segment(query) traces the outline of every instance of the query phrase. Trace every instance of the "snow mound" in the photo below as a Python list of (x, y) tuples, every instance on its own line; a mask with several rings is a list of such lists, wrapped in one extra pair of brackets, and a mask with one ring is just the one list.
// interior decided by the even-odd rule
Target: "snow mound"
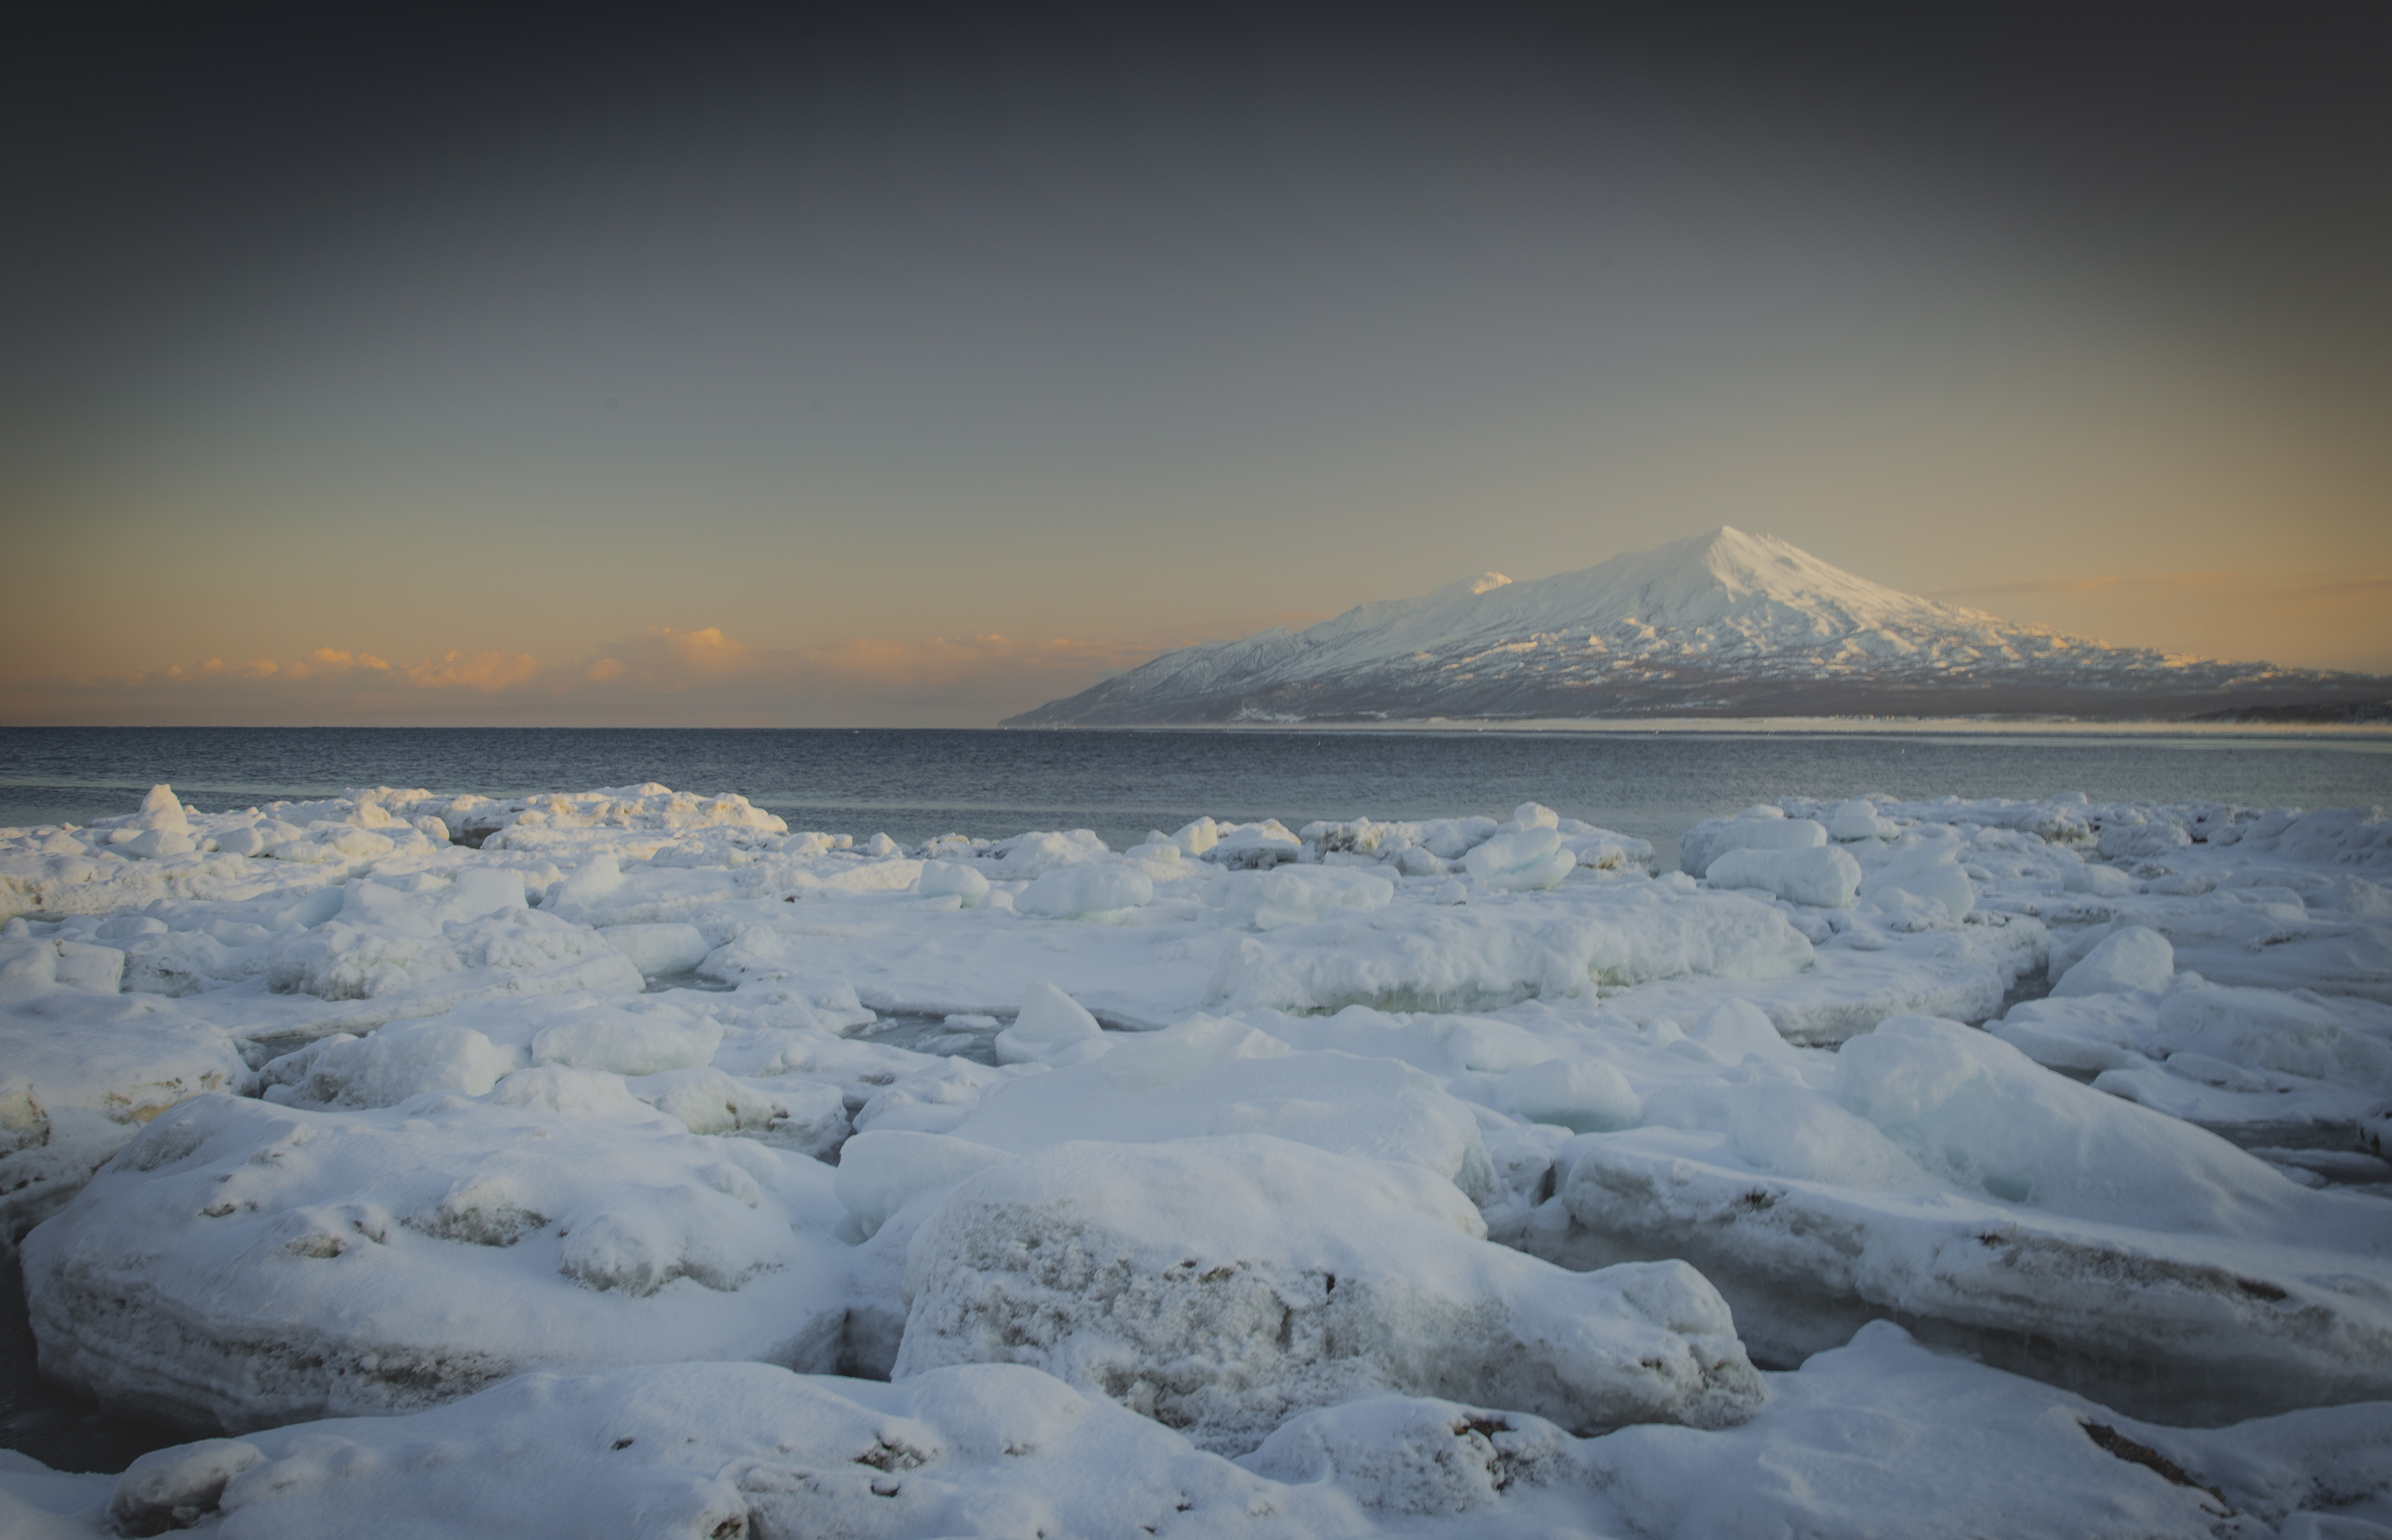
[(895, 1368), (900, 1379), (959, 1362), (1029, 1363), (1185, 1432), (1202, 1447), (1251, 1450), (1294, 1412), (1384, 1391), (1446, 1396), (1533, 1411), (1582, 1430), (1658, 1418), (1723, 1426), (1752, 1415), (1763, 1394), (1719, 1298), (1690, 1267), (1664, 1262), (1579, 1276), (1484, 1241), (1476, 1213), (1451, 1185), (1416, 1168), (1345, 1158), (1264, 1135), (1132, 1146), (1072, 1143), (989, 1168), (961, 1184), (915, 1235), (904, 1271), (909, 1314)]
[(1419, 1165), (1452, 1182), (1476, 1202), (1491, 1196), (1491, 1169), (1472, 1108), (1443, 1092), (1434, 1079), (1394, 1060), (1332, 1053), (1294, 1054), (1285, 1043), (1234, 1021), (1199, 1016), (1160, 1033), (1121, 1038), (1101, 1059), (1013, 1081), (994, 1090), (950, 1131), (956, 1137), (1016, 1153), (1029, 1153), (1073, 1139), (1139, 1144), (1207, 1134), (1266, 1133), (1331, 1151)]
[(1539, 1251), (1590, 1265), (1652, 1255), (1684, 1256), (1722, 1289), (1756, 1352), (1783, 1363), (1833, 1343), (1872, 1315), (1890, 1314), (1929, 1336), (2129, 1405), (2211, 1420), (2239, 1409), (2328, 1404), (2392, 1394), (2391, 1210), (2369, 1197), (2308, 1191), (2211, 1134), (2040, 1069), (2004, 1042), (1948, 1021), (1896, 1017), (1843, 1045), (1826, 1087), (1754, 1064), (1747, 1073), (1646, 1095), (1642, 1128), (1574, 1141), (1557, 1198), (1573, 1222), (1567, 1238), (1537, 1243)]
[(724, 1540), (729, 1537), (870, 1535), (881, 1540), (926, 1540), (966, 1534), (1086, 1535), (1154, 1532), (1332, 1540), (1374, 1530), (1340, 1492), (1279, 1484), (1193, 1447), (1185, 1438), (1025, 1367), (981, 1365), (941, 1370), (898, 1386), (809, 1376), (755, 1364), (690, 1364), (630, 1368), (585, 1377), (527, 1374), (451, 1404), (403, 1417), (324, 1422), (160, 1451), (143, 1457), (108, 1488), (108, 1518), (118, 1534), (152, 1534), (197, 1523), (263, 1540), (353, 1532), (366, 1513), (390, 1534), (622, 1540)]
[(1741, 848), (1727, 850), (1710, 862), (1707, 877), (1714, 886), (1723, 888), (1757, 888), (1792, 903), (1819, 908), (1844, 909), (1852, 907), (1863, 880), (1863, 870), (1852, 855), (1840, 848), (1810, 847), (1770, 849)]
[(1221, 952), (1207, 993), (1212, 1003), (1241, 1011), (1265, 1007), (1294, 1012), (1329, 1012), (1358, 1003), (1390, 1009), (1453, 1011), (1496, 1008), (1529, 998), (1554, 1000), (1588, 995), (1597, 983), (1625, 985), (1690, 974), (1767, 979), (1801, 972), (1812, 962), (1811, 945), (1774, 909), (1734, 896), (1654, 886), (1591, 890), (1570, 909), (1468, 906), (1458, 910), (1395, 909), (1364, 920), (1332, 920), (1236, 939)]
[(590, 1368), (670, 1359), (750, 1358), (826, 1370), (836, 1361), (845, 1307), (843, 1262), (817, 1229), (838, 1217), (827, 1169), (743, 1141), (696, 1137), (626, 1096), (612, 1109), (567, 1118), (436, 1094), (384, 1112), (317, 1113), (206, 1094), (161, 1116), (66, 1208), (26, 1239), (23, 1263), (45, 1372), (112, 1408), (231, 1432), (314, 1415), (396, 1412), (448, 1400), (527, 1368)]
[(1363, 913), (1383, 909), (1395, 899), (1395, 884), (1373, 872), (1290, 865), (1263, 870), (1224, 872), (1207, 884), (1202, 899), (1221, 925), (1260, 932), (1313, 923), (1337, 911), (1350, 909)]

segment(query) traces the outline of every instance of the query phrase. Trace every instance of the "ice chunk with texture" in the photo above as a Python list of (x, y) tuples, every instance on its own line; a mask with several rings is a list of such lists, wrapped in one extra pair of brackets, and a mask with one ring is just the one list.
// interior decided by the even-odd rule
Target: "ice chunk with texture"
[(1564, 880), (1578, 864), (1576, 852), (1564, 848), (1560, 835), (1553, 824), (1534, 823), (1509, 833), (1497, 835), (1468, 850), (1463, 861), (1474, 881), (1483, 886), (1502, 890), (1529, 891), (1552, 888)]
[(1787, 1362), (1838, 1340), (1872, 1314), (1894, 1313), (1924, 1336), (2112, 1399), (2190, 1419), (2379, 1396), (2392, 1389), (2392, 1214), (2376, 1199), (2302, 1188), (2214, 1135), (2041, 1069), (2002, 1042), (1950, 1021), (1894, 1018), (1842, 1045), (1826, 1094), (1788, 1071), (1646, 1096), (1646, 1127), (1574, 1141), (1558, 1197), (1574, 1221), (1567, 1240), (1536, 1249), (1590, 1265), (1655, 1254), (1686, 1258), (1723, 1290), (1755, 1352)]
[(1343, 1157), (1264, 1135), (1140, 1145), (1070, 1144), (987, 1169), (957, 1187), (914, 1237), (904, 1274), (910, 1311), (895, 1369), (900, 1379), (961, 1362), (1023, 1362), (1094, 1390), (1218, 1450), (1250, 1450), (1294, 1413), (1388, 1391), (1528, 1410), (1580, 1430), (1657, 1419), (1726, 1426), (1752, 1415), (1764, 1393), (1719, 1298), (1691, 1268), (1670, 1262), (1577, 1276), (1484, 1240), (1477, 1213), (1452, 1185), (1418, 1168)]
[(500, 1046), (470, 1025), (437, 1017), (393, 1025), (361, 1038), (338, 1033), (268, 1066), (266, 1099), (278, 1103), (351, 1107), (384, 1107), (426, 1092), (453, 1092), (474, 1097), (488, 1093), (500, 1079), (522, 1066), (523, 1054), (513, 1046)]
[(155, 995), (124, 995), (91, 987), (122, 964), (123, 951), (43, 938), (0, 939), (0, 1245), (13, 1241), (78, 1192), (84, 1181), (159, 1114), (188, 1097), (209, 1091), (246, 1091), (254, 1080), (232, 1035), (179, 1003)]
[[(984, 1534), (1234, 1535), (1257, 1540), (1338, 1540), (1367, 1535), (1696, 1535), (1738, 1540), (1880, 1533), (1943, 1540), (2017, 1534), (2063, 1540), (2216, 1540), (2221, 1534), (2350, 1540), (2374, 1529), (2392, 1482), (2392, 1407), (2366, 1405), (2300, 1412), (2209, 1431), (2137, 1422), (2077, 1396), (1922, 1347), (1888, 1322), (1773, 1380), (1769, 1404), (1733, 1430), (1644, 1425), (1588, 1441), (1520, 1411), (1432, 1398), (1376, 1395), (1296, 1415), (1238, 1463), (1196, 1450), (1182, 1435), (1019, 1365), (959, 1365), (893, 1384), (800, 1375), (752, 1363), (647, 1365), (584, 1377), (525, 1376), (451, 1404), (405, 1416), (287, 1428), (156, 1452), (119, 1477), (64, 1476), (0, 1452), (0, 1493), (45, 1514), (105, 1508), (126, 1534), (216, 1524), (264, 1540), (344, 1533), (360, 1513), (397, 1514), (459, 1540), (670, 1540), (851, 1534), (860, 1514), (882, 1540)], [(98, 1513), (58, 1521), (57, 1534), (89, 1534)]]
[(1787, 818), (1781, 809), (1764, 806), (1749, 809), (1732, 820), (1705, 820), (1681, 837), (1680, 867), (1685, 874), (1699, 879), (1708, 875), (1710, 863), (1730, 850), (1805, 848), (1827, 844), (1827, 829), (1813, 820)]
[(2322, 999), (2243, 987), (2174, 990), (2160, 1003), (2152, 1047), (2161, 1056), (2198, 1055), (2253, 1069), (2268, 1070), (2346, 1085), (2374, 1094), (2392, 1094), (2392, 1043), (2382, 1034), (2353, 1029)]
[(1852, 907), (1864, 876), (1860, 865), (1849, 852), (1829, 846), (1781, 849), (1737, 848), (1727, 851), (1711, 861), (1708, 879), (1717, 888), (1759, 888), (1789, 902), (1813, 907), (1843, 909)]
[(1975, 894), (1969, 878), (1959, 863), (1959, 847), (1950, 844), (1924, 844), (1895, 851), (1884, 862), (1866, 872), (1859, 887), (1859, 895), (1882, 910), (1896, 911), (1905, 899), (1940, 904), (1954, 921), (1966, 916), (1975, 905)]
[(1270, 869), (1223, 872), (1207, 885), (1203, 901), (1223, 925), (1262, 932), (1314, 922), (1343, 909), (1369, 912), (1384, 908), (1394, 899), (1395, 884), (1374, 872), (1323, 867), (1284, 866)]
[(711, 1019), (645, 1014), (598, 1006), (571, 1013), (539, 1030), (529, 1041), (530, 1057), (535, 1064), (553, 1063), (627, 1075), (644, 1075), (705, 1065), (710, 1061), (722, 1039), (722, 1028)]
[(986, 898), (990, 889), (988, 879), (979, 869), (966, 862), (935, 860), (923, 861), (917, 890), (926, 897), (955, 896), (966, 909), (978, 904)]
[(2174, 974), (2174, 950), (2166, 938), (2157, 931), (2138, 927), (2120, 929), (2103, 939), (2056, 980), (2050, 994), (2062, 998), (2090, 994), (2113, 993), (2131, 989), (2155, 991), (2164, 989)]
[(1236, 939), (1220, 953), (1208, 990), (1208, 1001), (1235, 1009), (1268, 1007), (1294, 1012), (1326, 1012), (1358, 1003), (1384, 1009), (1449, 1011), (1497, 1008), (1530, 997), (1551, 1000), (1587, 995), (1595, 984), (1631, 984), (1690, 974), (1772, 979), (1801, 972), (1813, 960), (1811, 945), (1776, 909), (1738, 896), (1654, 885), (1589, 890), (1575, 903), (1550, 908), (1398, 906), (1365, 918), (1332, 920)]
[(834, 1192), (868, 1237), (902, 1208), (918, 1196), (945, 1189), (991, 1165), (1013, 1158), (1013, 1152), (945, 1134), (903, 1130), (883, 1130), (856, 1134), (840, 1148)]
[(1336, 1152), (1421, 1165), (1453, 1182), (1476, 1202), (1491, 1197), (1491, 1167), (1472, 1108), (1443, 1091), (1433, 1078), (1398, 1061), (1338, 1052), (1293, 1053), (1286, 1043), (1234, 1020), (1199, 1016), (1158, 1033), (1122, 1036), (1100, 1059), (1013, 1081), (992, 1091), (952, 1131), (956, 1136), (1021, 1154), (1073, 1140), (1142, 1143), (1207, 1134), (1267, 1133)]
[(232, 1432), (306, 1417), (399, 1411), (432, 1404), (522, 1371), (696, 1358), (752, 1358), (826, 1371), (836, 1363), (846, 1308), (844, 1256), (826, 1233), (840, 1215), (826, 1167), (743, 1140), (699, 1138), (635, 1103), (617, 1117), (562, 1118), (434, 1095), (389, 1111), (323, 1114), (207, 1094), (162, 1116), (68, 1208), (28, 1236), (22, 1257), (45, 1373), (110, 1408)]
[(1152, 879), (1144, 872), (1124, 862), (1061, 867), (1041, 874), (1013, 899), (1013, 907), (1020, 913), (1057, 919), (1099, 918), (1118, 915), (1151, 903), (1154, 893)]
[(1034, 831), (995, 843), (987, 853), (1003, 862), (1002, 874), (1006, 879), (1034, 878), (1062, 868), (1103, 861), (1109, 853), (1106, 844), (1089, 830), (1075, 830), (1066, 833)]
[(697, 927), (689, 924), (658, 923), (613, 925), (599, 929), (599, 935), (630, 960), (644, 977), (652, 977), (695, 972), (714, 949)]
[(1642, 1100), (1618, 1068), (1596, 1060), (1576, 1059), (1527, 1066), (1504, 1075), (1492, 1092), (1497, 1104), (1530, 1122), (1561, 1125), (1580, 1133), (1634, 1126), (1641, 1119)]
[(1280, 1479), (1341, 1488), (1399, 1533), (1700, 1536), (1726, 1540), (1893, 1534), (1932, 1540), (1968, 1540), (1991, 1534), (2102, 1540), (2124, 1534), (2196, 1540), (2240, 1533), (2313, 1540), (2372, 1531), (2347, 1525), (2357, 1494), (2392, 1490), (2392, 1408), (2379, 1404), (2296, 1413), (2206, 1432), (2139, 1423), (2073, 1394), (1922, 1347), (1892, 1322), (1878, 1321), (1789, 1374), (1772, 1376), (1772, 1402), (1750, 1422), (1721, 1432), (1648, 1425), (1586, 1441), (1517, 1412), (1418, 1398), (1380, 1397), (1306, 1414), (1289, 1421), (1242, 1464)]
[(760, 1364), (693, 1363), (637, 1367), (588, 1376), (524, 1375), (464, 1401), (408, 1416), (308, 1424), (151, 1454), (117, 1480), (110, 1508), (124, 1534), (155, 1534), (190, 1524), (270, 1540), (379, 1531), (481, 1540), (730, 1540), (738, 1536), (872, 1536), (876, 1540), (929, 1540), (966, 1534), (1086, 1536), (1179, 1533), (1264, 1540), (1359, 1540), (1379, 1533), (1340, 1491), (1281, 1484), (1195, 1448), (1182, 1436), (1026, 1367), (978, 1365), (939, 1371), (896, 1385), (795, 1374)]
[(1103, 1052), (1108, 1044), (1095, 1017), (1066, 993), (1049, 983), (1032, 984), (1014, 1023), (995, 1037), (994, 1049), (1000, 1063), (1074, 1064)]
[(1900, 825), (1879, 815), (1875, 804), (1866, 798), (1853, 798), (1837, 805), (1826, 811), (1826, 826), (1831, 838), (1839, 842), (1853, 842), (1879, 838), (1890, 839), (1898, 836)]

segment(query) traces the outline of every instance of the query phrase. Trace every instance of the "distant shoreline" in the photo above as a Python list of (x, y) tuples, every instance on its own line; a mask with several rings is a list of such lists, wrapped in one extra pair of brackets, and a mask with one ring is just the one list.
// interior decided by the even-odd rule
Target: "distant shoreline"
[(1243, 732), (1349, 732), (1696, 734), (1940, 734), (2226, 737), (2246, 739), (2360, 739), (2392, 743), (2392, 723), (2214, 722), (2160, 719), (1799, 717), (1655, 718), (1528, 718), (1513, 720), (1436, 718), (1375, 721), (1283, 721), (1046, 725), (1001, 729), (1027, 732), (1177, 731)]

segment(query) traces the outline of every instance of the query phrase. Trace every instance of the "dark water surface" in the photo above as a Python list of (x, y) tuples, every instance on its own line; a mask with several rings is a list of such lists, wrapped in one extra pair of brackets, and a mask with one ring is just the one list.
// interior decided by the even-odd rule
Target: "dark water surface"
[(696, 793), (738, 792), (800, 827), (916, 842), (949, 831), (998, 837), (1034, 828), (1090, 828), (1116, 848), (1204, 815), (1243, 821), (1275, 816), (1294, 827), (1318, 818), (1506, 815), (1524, 799), (1655, 842), (1667, 861), (1678, 834), (1696, 821), (1782, 795), (2035, 796), (2074, 789), (2097, 799), (2212, 799), (2264, 807), (2392, 803), (2392, 736), (1888, 732), (1218, 731), (1154, 730), (1054, 732), (986, 730), (32, 729), (0, 729), (0, 826), (74, 822), (134, 810), (143, 791), (161, 780), (209, 811), (380, 784), (510, 796), (655, 781)]

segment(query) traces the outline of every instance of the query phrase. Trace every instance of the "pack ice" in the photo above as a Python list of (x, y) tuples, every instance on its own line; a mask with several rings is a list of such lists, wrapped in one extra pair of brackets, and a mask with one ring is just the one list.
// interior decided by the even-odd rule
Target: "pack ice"
[(0, 1460), (0, 1530), (35, 1534), (324, 1534), (370, 1512), (393, 1534), (2106, 1534), (2357, 1536), (2392, 1527), (2392, 828), (2378, 812), (2087, 802), (1787, 798), (1698, 824), (1663, 875), (1647, 844), (1527, 803), (1504, 817), (1190, 824), (1116, 851), (1085, 830), (897, 842), (796, 830), (735, 796), (694, 796), (651, 783), (512, 799), (387, 788), (209, 814), (160, 787), (123, 819), (0, 833), (0, 1206), (46, 1377), (108, 1407), (171, 1421), (197, 1439), (98, 1478)]

